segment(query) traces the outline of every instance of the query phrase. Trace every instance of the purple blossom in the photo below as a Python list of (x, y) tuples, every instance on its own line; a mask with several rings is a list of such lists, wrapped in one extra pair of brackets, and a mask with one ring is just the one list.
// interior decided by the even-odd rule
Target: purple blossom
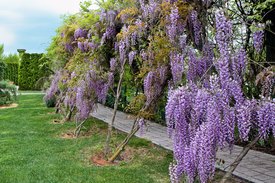
[(189, 82), (195, 82), (195, 80), (197, 77), (197, 68), (199, 64), (194, 52), (191, 49), (189, 52), (188, 68), (187, 74), (187, 78)]
[(158, 67), (158, 70), (157, 68), (159, 76), (161, 84), (163, 84), (165, 81), (167, 77), (168, 68), (165, 66), (160, 66), (162, 67)]
[(122, 40), (119, 42), (119, 55), (121, 66), (122, 66), (125, 61), (126, 57), (126, 42)]
[(251, 125), (252, 127), (251, 120), (252, 116), (251, 110), (252, 106), (249, 100), (248, 100), (244, 102), (244, 104), (239, 107), (238, 106), (237, 113), (237, 121), (239, 133), (242, 140), (247, 141), (248, 139), (248, 135), (250, 131)]
[(152, 100), (156, 97), (158, 97), (161, 92), (161, 84), (158, 75), (158, 71), (150, 71), (147, 75), (144, 80), (144, 93), (146, 97), (146, 103), (147, 105), (151, 103)]
[[(227, 106), (223, 108), (223, 124), (222, 129), (223, 127), (222, 133), (224, 133), (226, 137), (224, 138), (226, 139), (221, 139), (224, 141), (222, 142), (226, 141), (231, 149), (233, 148), (234, 143), (235, 127), (236, 121), (236, 117), (234, 108), (231, 108), (228, 104)], [(222, 144), (224, 147), (224, 143)]]
[(117, 15), (117, 12), (113, 10), (109, 10), (107, 13), (107, 22), (108, 22), (110, 26), (114, 26), (115, 22), (115, 19)]
[(232, 59), (231, 68), (231, 72), (234, 80), (235, 80), (240, 83), (242, 82), (242, 76), (244, 75), (247, 62), (247, 60), (246, 53), (244, 49), (240, 49), (236, 56), (233, 58)]
[(193, 12), (192, 10), (190, 16), (191, 22), (190, 20), (192, 27), (193, 25), (194, 36), (195, 44), (198, 45), (199, 45), (201, 38), (201, 33), (202, 31), (201, 24), (198, 18), (198, 14), (197, 11), (193, 10)]
[(203, 47), (203, 56), (202, 60), (206, 63), (204, 63), (205, 67), (205, 69), (204, 67), (205, 72), (213, 65), (214, 55), (214, 50), (213, 52), (214, 48), (213, 45), (209, 44), (211, 43), (206, 43)]
[(180, 175), (179, 177), (177, 173), (177, 169), (178, 169), (176, 164), (172, 163), (171, 162), (169, 166), (169, 170), (170, 182), (173, 183), (179, 183), (180, 179)]
[(94, 42), (88, 42), (88, 44), (87, 45), (90, 50), (94, 50), (98, 47), (97, 46)]
[(81, 28), (79, 28), (75, 30), (74, 35), (74, 39), (77, 40), (79, 38), (86, 38), (86, 37), (88, 33), (88, 31)]
[(65, 46), (65, 50), (68, 52), (72, 53), (74, 50), (73, 45), (72, 47), (71, 43), (66, 43)]
[(76, 107), (78, 112), (77, 113), (76, 117), (77, 121), (81, 121), (87, 119), (89, 116), (90, 110), (91, 112), (90, 106), (88, 102), (85, 98), (85, 83), (82, 81), (78, 87), (76, 93)]
[(85, 52), (88, 51), (89, 47), (88, 46), (88, 40), (86, 40), (85, 42), (84, 40), (83, 47)]
[(115, 73), (111, 72), (108, 74), (108, 85), (111, 89), (113, 87), (114, 83), (114, 74)]
[(136, 51), (131, 51), (129, 54), (129, 65), (132, 66), (133, 61), (137, 53)]
[(46, 94), (44, 98), (44, 100), (49, 100), (53, 98), (57, 93), (59, 89), (58, 84), (61, 78), (61, 71), (57, 71), (54, 75), (52, 80), (51, 83), (50, 87), (47, 89)]
[(142, 60), (146, 61), (148, 58), (148, 56), (145, 50), (141, 50), (140, 54), (142, 59)]
[(111, 58), (110, 61), (110, 69), (113, 73), (115, 71), (117, 66), (117, 62), (115, 58)]
[(242, 89), (240, 83), (236, 82), (238, 81), (231, 80), (228, 84), (228, 88), (229, 92), (231, 95), (235, 100), (237, 105), (239, 105), (243, 104), (244, 100), (244, 95), (242, 91)]
[(170, 52), (170, 61), (172, 74), (174, 85), (176, 85), (180, 83), (181, 82), (184, 69), (184, 60), (182, 55), (174, 53), (173, 51), (171, 54)]
[(155, 73), (152, 71), (150, 71), (147, 75), (144, 80), (144, 93), (147, 99), (147, 101), (151, 101), (152, 99), (151, 95), (152, 91), (151, 92), (152, 88), (152, 84), (155, 76), (154, 77)]
[(132, 33), (131, 34), (130, 38), (131, 42), (131, 46), (135, 46), (137, 43), (138, 33), (139, 32), (135, 31)]
[(170, 22), (170, 23), (167, 27), (167, 32), (169, 39), (171, 43), (175, 43), (175, 38), (177, 34), (178, 30), (178, 26), (177, 28), (179, 16), (178, 9), (176, 6), (173, 6), (171, 10), (171, 12), (168, 18), (168, 22)]
[(264, 31), (262, 30), (258, 30), (260, 31), (256, 31), (253, 35), (253, 43), (254, 47), (258, 53), (262, 50), (264, 41)]
[(83, 52), (85, 52), (84, 43), (79, 41), (77, 45), (79, 49)]
[(67, 108), (72, 109), (75, 107), (76, 103), (76, 97), (75, 93), (77, 92), (77, 87), (72, 88), (70, 87), (69, 87), (66, 93), (65, 100), (64, 98), (64, 103), (65, 107), (69, 107)]
[(185, 35), (183, 35), (179, 37), (179, 44), (181, 49), (184, 50), (186, 48), (187, 40), (187, 36)]
[(222, 58), (223, 57), (228, 57), (229, 54), (229, 50), (228, 45), (230, 45), (231, 40), (232, 36), (232, 24), (230, 20), (227, 20), (225, 16), (223, 11), (217, 11), (215, 15), (216, 25), (216, 39), (219, 49)]
[(116, 32), (115, 27), (107, 27), (106, 30), (101, 39), (101, 45), (105, 43), (107, 40), (111, 39), (116, 36)]
[(230, 83), (230, 77), (229, 64), (229, 60), (228, 56), (224, 56), (220, 57), (217, 64), (218, 68), (220, 81), (221, 85), (224, 88), (222, 89), (226, 89), (228, 86), (229, 81)]
[(264, 102), (260, 107), (260, 108), (257, 112), (258, 117), (259, 135), (264, 139), (266, 139), (268, 135), (269, 131), (273, 131), (273, 135), (275, 136), (274, 134), (275, 118), (275, 104), (271, 102)]

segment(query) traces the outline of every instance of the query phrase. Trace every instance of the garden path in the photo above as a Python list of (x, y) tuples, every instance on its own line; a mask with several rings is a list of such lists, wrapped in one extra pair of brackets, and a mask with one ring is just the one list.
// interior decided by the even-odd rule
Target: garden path
[[(252, 150), (250, 150), (246, 156), (238, 166), (233, 173), (235, 175), (246, 180), (256, 183), (275, 183), (275, 156)], [(145, 128), (143, 136), (138, 131), (136, 136), (147, 139), (152, 142), (169, 150), (173, 150), (173, 146), (172, 139), (169, 138), (167, 134), (167, 128), (156, 123), (152, 122), (148, 122), (148, 124)], [(125, 132), (130, 132), (131, 128), (134, 121), (134, 116), (118, 111), (115, 122), (115, 128)], [(242, 149), (242, 147), (238, 146), (234, 146), (232, 153), (230, 155), (229, 151), (218, 151), (217, 157), (225, 161), (225, 163), (221, 165), (216, 165), (219, 169), (227, 171), (229, 165), (233, 162)], [(113, 111), (113, 109), (104, 106), (99, 103), (97, 110), (91, 115), (107, 123), (111, 122)]]

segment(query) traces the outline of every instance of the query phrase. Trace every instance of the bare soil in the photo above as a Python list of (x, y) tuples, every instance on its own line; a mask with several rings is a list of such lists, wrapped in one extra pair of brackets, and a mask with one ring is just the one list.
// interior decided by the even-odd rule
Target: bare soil
[(90, 162), (95, 165), (98, 166), (104, 166), (117, 165), (121, 162), (129, 162), (135, 158), (135, 156), (144, 155), (149, 153), (149, 150), (144, 148), (136, 148), (126, 147), (125, 149), (120, 155), (115, 162), (110, 162), (105, 159), (104, 154), (103, 152), (99, 152), (95, 153), (90, 159)]
[(62, 133), (60, 137), (64, 139), (73, 139), (77, 137), (75, 137), (73, 132), (65, 132), (67, 133)]
[(12, 104), (1, 106), (0, 105), (0, 109), (3, 109), (14, 108), (18, 107), (18, 104), (14, 103)]
[(55, 124), (63, 124), (65, 122), (63, 120), (55, 119), (50, 123)]
[(103, 152), (99, 153), (98, 153), (94, 155), (90, 158), (90, 162), (95, 165), (98, 166), (106, 166), (114, 165), (118, 164), (115, 162), (111, 162), (107, 161), (104, 157)]

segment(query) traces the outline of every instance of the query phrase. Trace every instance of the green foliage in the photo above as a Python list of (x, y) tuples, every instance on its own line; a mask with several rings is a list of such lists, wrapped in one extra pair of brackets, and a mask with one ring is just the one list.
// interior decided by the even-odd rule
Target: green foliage
[(0, 106), (2, 105), (9, 104), (15, 101), (16, 99), (16, 95), (17, 89), (15, 85), (11, 82), (10, 81), (6, 81), (2, 80), (1, 82), (0, 80)]
[(18, 85), (18, 77), (19, 67), (19, 63), (6, 63), (5, 73), (4, 75), (4, 79), (12, 81), (17, 85)]
[(0, 61), (3, 61), (4, 57), (4, 45), (2, 44), (0, 44)]
[(54, 96), (53, 98), (47, 99), (45, 99), (45, 103), (48, 108), (52, 108), (56, 106), (56, 99)]
[(21, 90), (37, 90), (41, 89), (37, 86), (37, 80), (38, 82), (40, 78), (46, 77), (50, 75), (50, 70), (45, 65), (46, 62), (48, 62), (47, 58), (43, 57), (43, 54), (33, 53), (34, 54), (24, 53), (22, 56), (22, 60), (20, 65), (19, 76), (19, 86)]
[(6, 64), (0, 60), (0, 81), (4, 79), (6, 67)]
[(3, 61), (4, 55), (3, 56), (4, 50), (4, 45), (2, 44), (0, 44), (0, 81), (4, 79), (5, 67), (5, 65)]
[(2, 45), (0, 45), (0, 81), (3, 80), (9, 80), (15, 83), (16, 84), (18, 84), (18, 78), (19, 56), (16, 54), (10, 54), (6, 56), (5, 54), (4, 56), (4, 46)]

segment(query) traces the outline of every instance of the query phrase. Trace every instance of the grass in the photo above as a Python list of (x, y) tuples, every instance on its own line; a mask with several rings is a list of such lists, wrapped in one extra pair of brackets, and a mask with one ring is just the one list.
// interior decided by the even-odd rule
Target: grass
[[(131, 158), (116, 165), (112, 166), (99, 167), (91, 164), (89, 160), (92, 155), (102, 149), (105, 140), (106, 132), (106, 125), (98, 120), (90, 119), (86, 126), (86, 132), (83, 134), (91, 134), (88, 136), (83, 136), (77, 139), (66, 139), (60, 138), (60, 134), (71, 130), (75, 127), (73, 123), (57, 124), (50, 123), (59, 116), (53, 113), (54, 109), (48, 109), (44, 107), (41, 95), (28, 95), (19, 97), (19, 107), (11, 109), (0, 109), (0, 182), (3, 183), (65, 183), (80, 183), (91, 182), (99, 183), (103, 182), (122, 183), (138, 183), (169, 182), (168, 171), (168, 166), (172, 159), (172, 153), (155, 146), (145, 140), (134, 138), (130, 143), (128, 147), (136, 152)], [(114, 145), (120, 141), (126, 135), (121, 133), (116, 133), (112, 143)]]

